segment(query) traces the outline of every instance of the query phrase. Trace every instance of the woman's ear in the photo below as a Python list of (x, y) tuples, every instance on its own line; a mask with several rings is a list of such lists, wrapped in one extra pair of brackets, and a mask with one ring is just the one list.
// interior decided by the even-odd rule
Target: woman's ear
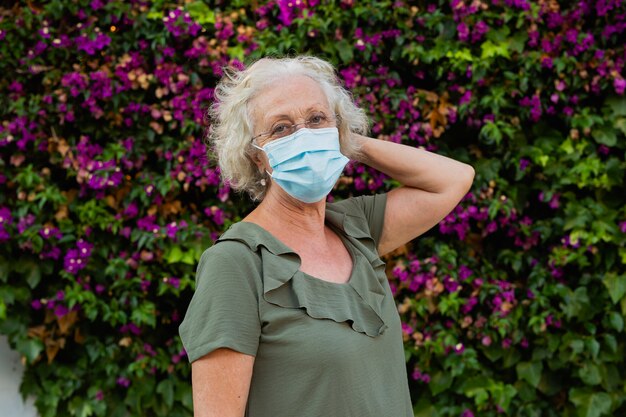
[(254, 164), (256, 165), (260, 172), (264, 172), (268, 170), (269, 164), (269, 160), (268, 162), (267, 157), (263, 152), (256, 150), (255, 150), (250, 153), (250, 157)]

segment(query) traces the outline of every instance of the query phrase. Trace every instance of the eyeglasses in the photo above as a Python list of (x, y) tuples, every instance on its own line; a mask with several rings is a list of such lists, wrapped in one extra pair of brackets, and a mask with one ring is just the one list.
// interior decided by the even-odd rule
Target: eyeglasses
[(262, 144), (288, 136), (296, 132), (300, 126), (303, 126), (310, 129), (316, 129), (332, 127), (336, 126), (339, 119), (338, 116), (330, 117), (322, 113), (317, 113), (304, 122), (295, 124), (279, 123), (273, 127), (268, 131), (264, 132), (252, 137), (252, 141), (262, 138), (262, 143), (257, 142), (258, 145), (262, 146)]

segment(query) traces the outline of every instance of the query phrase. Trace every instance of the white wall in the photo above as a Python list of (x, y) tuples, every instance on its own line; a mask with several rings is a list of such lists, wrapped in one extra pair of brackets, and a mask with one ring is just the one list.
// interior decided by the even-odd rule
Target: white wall
[(0, 336), (0, 414), (9, 417), (36, 417), (37, 414), (33, 404), (34, 402), (31, 398), (24, 404), (19, 393), (19, 387), (23, 371), (23, 367), (20, 361), (20, 355), (10, 349), (7, 340), (5, 336)]

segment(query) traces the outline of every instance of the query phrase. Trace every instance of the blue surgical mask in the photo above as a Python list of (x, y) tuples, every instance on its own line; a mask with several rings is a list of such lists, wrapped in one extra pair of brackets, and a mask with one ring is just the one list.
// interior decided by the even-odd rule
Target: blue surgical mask
[(252, 145), (266, 153), (273, 171), (270, 175), (273, 181), (294, 198), (306, 203), (311, 203), (319, 201), (326, 197), (332, 189), (349, 160), (340, 151), (339, 135), (337, 127), (313, 129), (303, 128), (286, 137), (270, 142), (261, 148), (255, 144)]

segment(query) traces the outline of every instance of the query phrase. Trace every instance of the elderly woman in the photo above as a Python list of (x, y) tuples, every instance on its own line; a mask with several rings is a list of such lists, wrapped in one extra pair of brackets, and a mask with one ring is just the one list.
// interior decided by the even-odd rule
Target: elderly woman
[[(236, 189), (248, 191), (259, 204), (248, 216), (228, 229), (203, 255), (197, 268), (196, 289), (179, 331), (192, 366), (193, 403), (196, 416), (303, 417), (335, 416), (413, 417), (408, 385), (400, 321), (380, 257), (430, 229), (453, 209), (470, 188), (475, 173), (471, 166), (427, 151), (363, 136), (367, 128), (367, 118), (341, 86), (332, 65), (315, 57), (262, 59), (242, 71), (230, 71), (217, 86), (211, 137), (223, 176)], [(403, 186), (384, 194), (351, 198), (333, 204), (325, 201), (350, 157), (398, 180)]]

